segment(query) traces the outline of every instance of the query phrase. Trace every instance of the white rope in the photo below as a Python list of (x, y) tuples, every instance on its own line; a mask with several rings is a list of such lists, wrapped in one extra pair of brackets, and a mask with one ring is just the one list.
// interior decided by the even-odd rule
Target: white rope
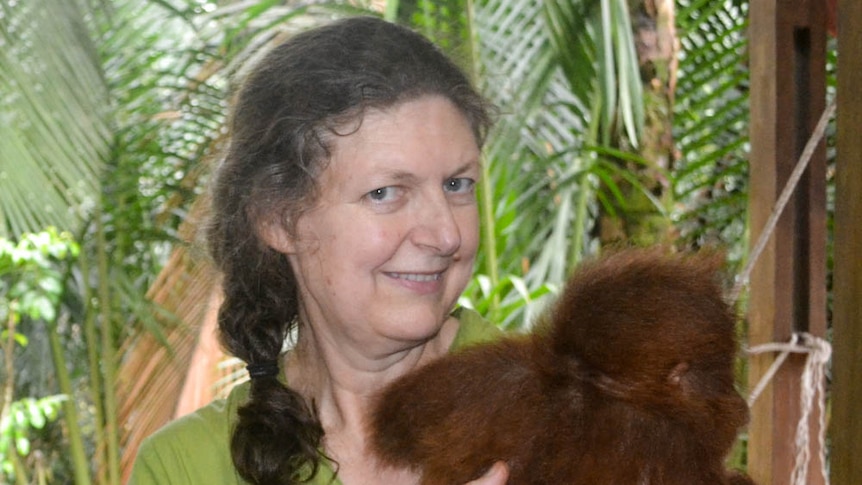
[(810, 435), (809, 420), (816, 404), (819, 412), (818, 447), (823, 483), (829, 485), (829, 479), (826, 460), (825, 434), (826, 430), (825, 409), (825, 372), (831, 358), (831, 345), (824, 339), (804, 332), (792, 334), (789, 344), (771, 343), (754, 346), (746, 351), (751, 355), (769, 352), (781, 352), (749, 395), (748, 402), (749, 406), (753, 405), (777, 371), (791, 353), (808, 353), (801, 377), (800, 402), (801, 416), (796, 428), (795, 442), (796, 452), (791, 485), (807, 485), (808, 467), (811, 460), (810, 451)]
[(769, 352), (781, 352), (761, 378), (755, 387), (751, 390), (747, 401), (749, 407), (752, 407), (762, 392), (777, 372), (780, 367), (791, 353), (803, 353), (809, 351), (797, 344), (799, 335), (795, 333), (791, 336), (791, 340), (788, 344), (774, 343), (763, 344), (747, 349), (746, 353), (753, 355)]
[(815, 150), (822, 139), (829, 121), (834, 114), (836, 109), (835, 101), (833, 99), (823, 112), (794, 169), (786, 183), (756, 243), (753, 247), (746, 265), (741, 273), (737, 276), (737, 280), (729, 296), (730, 302), (736, 302), (743, 289), (748, 283), (754, 265), (757, 261), (775, 230), (778, 220), (784, 211), (804, 172), (807, 168)]

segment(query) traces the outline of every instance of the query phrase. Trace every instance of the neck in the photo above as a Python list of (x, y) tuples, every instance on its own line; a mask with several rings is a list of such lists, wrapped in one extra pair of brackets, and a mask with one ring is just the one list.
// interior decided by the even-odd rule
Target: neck
[(375, 346), (365, 344), (355, 345), (333, 336), (320, 334), (310, 325), (301, 325), (296, 347), (288, 353), (285, 365), (288, 383), (315, 405), (327, 434), (344, 432), (357, 433), (364, 425), (364, 418), (376, 393), (391, 382), (410, 371), (447, 353), (457, 331), (458, 321), (450, 317), (443, 325), (437, 335), (423, 342), (382, 342)]
[(381, 342), (376, 346), (377, 352), (369, 352), (370, 345), (350, 345), (329, 336), (316, 333), (312, 325), (301, 325), (297, 345), (287, 355), (285, 365), (287, 380), (290, 386), (304, 396), (316, 409), (325, 433), (323, 444), (326, 454), (336, 461), (342, 483), (417, 483), (417, 477), (408, 470), (391, 469), (379, 466), (367, 443), (367, 417), (373, 405), (373, 400), (378, 391), (402, 375), (447, 353), (456, 334), (459, 323), (456, 319), (450, 318), (445, 321), (439, 333), (426, 341), (417, 343)]

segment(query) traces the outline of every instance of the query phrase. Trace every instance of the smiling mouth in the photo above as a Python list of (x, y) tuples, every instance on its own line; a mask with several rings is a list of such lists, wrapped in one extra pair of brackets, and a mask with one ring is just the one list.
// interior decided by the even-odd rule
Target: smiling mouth
[(397, 279), (401, 279), (409, 281), (422, 282), (428, 282), (440, 280), (442, 276), (442, 273), (425, 274), (407, 273), (388, 273), (388, 275), (392, 277)]

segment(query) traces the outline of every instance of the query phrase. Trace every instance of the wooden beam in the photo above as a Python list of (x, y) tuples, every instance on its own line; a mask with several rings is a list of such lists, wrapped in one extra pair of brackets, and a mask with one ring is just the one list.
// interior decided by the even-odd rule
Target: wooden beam
[[(752, 241), (757, 240), (825, 105), (825, 9), (823, 0), (759, 0), (750, 3), (749, 47), (751, 56), (751, 142), (749, 211)], [(826, 228), (825, 145), (821, 143), (765, 250), (752, 273), (748, 309), (750, 346), (772, 342), (788, 342), (794, 332), (805, 332), (824, 337), (826, 329)], [(790, 356), (752, 407), (752, 417), (749, 429), (748, 470), (757, 483), (764, 485), (784, 485), (789, 484), (795, 461), (795, 431), (801, 415), (800, 382), (805, 356), (797, 354)], [(756, 384), (776, 358), (774, 354), (759, 354), (750, 358), (750, 384)], [(810, 485), (822, 484), (817, 439), (812, 439), (809, 472), (806, 483)], [(809, 425), (814, 437), (819, 431), (818, 416), (814, 416)]]
[(830, 429), (831, 445), (831, 484), (836, 485), (857, 485), (862, 477), (862, 460), (859, 455), (862, 448), (862, 418), (859, 411), (862, 406), (862, 223), (862, 104), (862, 3), (858, 0), (840, 0), (838, 6), (838, 39), (839, 61), (837, 96), (837, 150), (833, 288), (833, 354), (832, 411)]

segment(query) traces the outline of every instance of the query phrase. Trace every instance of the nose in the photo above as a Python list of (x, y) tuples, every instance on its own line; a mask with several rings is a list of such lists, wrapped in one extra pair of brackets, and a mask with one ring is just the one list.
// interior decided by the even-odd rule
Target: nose
[(426, 199), (419, 210), (412, 233), (412, 240), (417, 246), (430, 249), (436, 254), (442, 256), (453, 256), (461, 246), (461, 233), (458, 221), (452, 206), (443, 194), (430, 200)]

